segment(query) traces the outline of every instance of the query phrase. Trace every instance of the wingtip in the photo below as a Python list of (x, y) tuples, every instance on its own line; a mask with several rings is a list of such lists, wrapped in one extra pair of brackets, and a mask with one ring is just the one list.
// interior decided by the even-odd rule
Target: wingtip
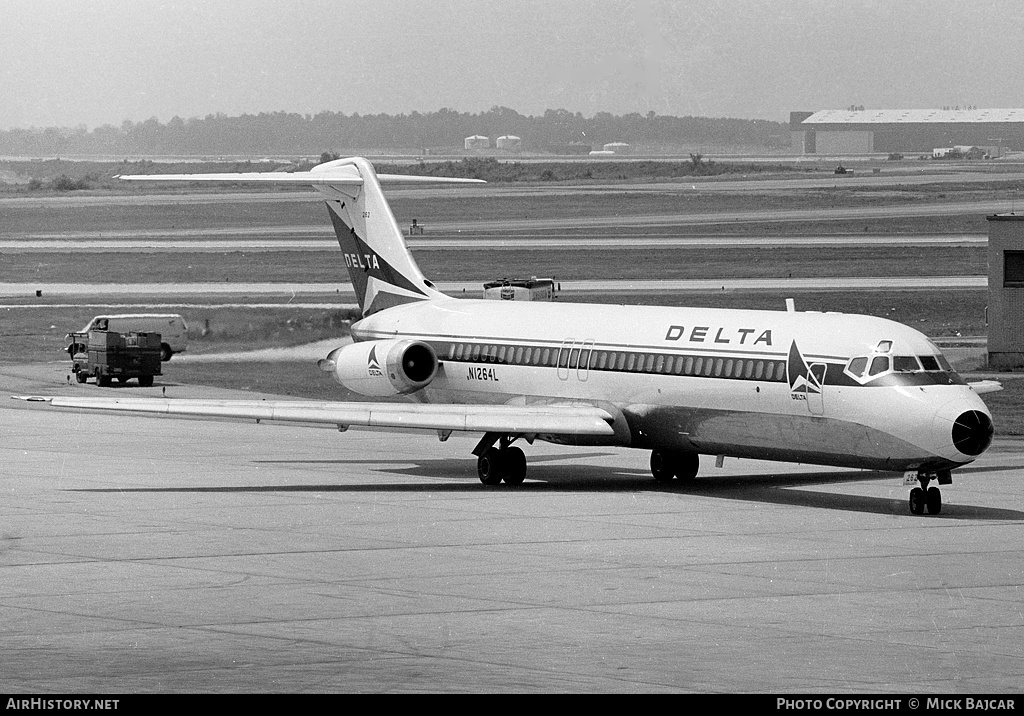
[(994, 380), (981, 380), (983, 381), (971, 382), (967, 385), (978, 395), (1001, 391), (1005, 388), (1000, 381)]

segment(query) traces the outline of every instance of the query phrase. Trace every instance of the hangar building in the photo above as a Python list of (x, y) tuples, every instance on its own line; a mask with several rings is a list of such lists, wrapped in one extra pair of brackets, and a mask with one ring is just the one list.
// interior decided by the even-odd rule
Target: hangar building
[(1013, 213), (987, 216), (990, 223), (988, 250), (989, 278), (988, 282), (989, 296), (987, 311), (988, 333), (987, 347), (990, 367), (1019, 369), (1024, 367), (1024, 216)]
[(857, 110), (825, 110), (814, 112), (790, 112), (790, 126), (793, 152), (805, 154), (855, 154), (909, 152), (932, 152), (934, 148), (973, 146), (994, 148), (993, 154), (1000, 154), (1008, 148), (1024, 149), (1024, 109), (931, 109), (909, 110)]

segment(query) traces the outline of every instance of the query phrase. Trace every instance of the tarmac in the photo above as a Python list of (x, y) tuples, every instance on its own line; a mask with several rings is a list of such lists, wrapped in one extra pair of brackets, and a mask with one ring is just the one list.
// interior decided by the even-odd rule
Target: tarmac
[(5, 395), (102, 393), (178, 397), (254, 397), (247, 393), (179, 385), (164, 375), (152, 389), (66, 385), (66, 364), (0, 365), (0, 396), (0, 693), (404, 692), (887, 693), (910, 695), (1020, 693), (1024, 661), (1024, 500), (1020, 486), (1024, 441), (1001, 438), (975, 463), (955, 471), (940, 515), (912, 516), (900, 475), (730, 459), (719, 469), (705, 456), (697, 484), (684, 489), (660, 487), (649, 475), (646, 451), (527, 445), (528, 477), (522, 487), (484, 487), (476, 478), (473, 435), (439, 442), (436, 435), (197, 420), (77, 413), (7, 399)]

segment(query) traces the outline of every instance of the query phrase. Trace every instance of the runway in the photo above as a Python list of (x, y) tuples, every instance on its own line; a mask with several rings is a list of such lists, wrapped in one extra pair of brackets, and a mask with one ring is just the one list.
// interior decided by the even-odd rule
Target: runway
[[(361, 431), (79, 414), (4, 400), (0, 405), (4, 499), (0, 503), (0, 608), (4, 647), (0, 652), (0, 690), (7, 693), (276, 692), (560, 692), (993, 694), (1019, 691), (1024, 649), (1020, 573), (1024, 503), (1018, 486), (1024, 443), (1002, 439), (975, 464), (957, 471), (939, 516), (910, 516), (900, 479), (878, 473), (729, 460), (718, 470), (706, 458), (699, 484), (685, 491), (661, 488), (648, 476), (646, 452), (533, 445), (527, 482), (519, 489), (485, 488), (476, 480), (471, 438)], [(64, 363), (0, 367), (0, 392), (143, 395), (238, 397), (229, 391), (176, 385), (171, 370), (151, 389), (66, 385)]]
[[(821, 278), (734, 278), (659, 280), (586, 280), (559, 282), (561, 294), (586, 293), (638, 293), (733, 291), (786, 291), (933, 290), (982, 290), (987, 288), (987, 276), (980, 275), (954, 276), (827, 277)], [(37, 283), (0, 283), (0, 298), (28, 298), (40, 291), (42, 296), (53, 298), (86, 297), (162, 297), (183, 296), (189, 304), (197, 303), (197, 297), (222, 296), (257, 296), (290, 298), (289, 303), (316, 296), (326, 301), (351, 303), (355, 299), (350, 283), (272, 283), (218, 282), (212, 283), (69, 284)], [(481, 297), (483, 285), (479, 282), (450, 282), (438, 281), (433, 284), (442, 292), (458, 297)], [(4, 308), (17, 309), (19, 305), (11, 304)]]
[[(449, 235), (406, 238), (406, 242), (415, 252), (463, 249), (518, 251), (530, 249), (573, 250), (603, 250), (621, 248), (721, 248), (754, 247), (883, 247), (986, 246), (989, 238), (983, 235), (895, 235), (891, 236), (863, 235), (793, 236), (671, 236), (653, 235), (552, 237), (534, 235), (453, 237)], [(284, 238), (276, 239), (235, 237), (228, 239), (172, 239), (161, 236), (148, 239), (126, 238), (107, 238), (0, 240), (0, 252), (10, 253), (97, 252), (164, 253), (243, 252), (248, 253), (290, 251), (311, 252), (337, 251), (335, 236), (327, 228), (308, 231), (310, 235), (324, 234), (319, 238)], [(277, 232), (272, 229), (246, 232), (263, 236)]]

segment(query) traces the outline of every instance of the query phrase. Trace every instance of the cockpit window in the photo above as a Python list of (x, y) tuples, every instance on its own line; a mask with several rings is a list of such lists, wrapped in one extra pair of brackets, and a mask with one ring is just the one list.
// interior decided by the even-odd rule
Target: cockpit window
[(915, 356), (895, 356), (893, 360), (893, 367), (896, 372), (907, 372), (909, 373), (921, 371), (921, 366)]
[(962, 381), (944, 356), (936, 349), (936, 353), (923, 355), (902, 355), (880, 354), (876, 351), (866, 356), (856, 356), (849, 359), (844, 372), (860, 383), (874, 383), (877, 379), (890, 374), (896, 374), (884, 384), (916, 385), (939, 384), (960, 384)]
[(887, 356), (875, 356), (870, 363), (869, 375), (874, 376), (888, 371), (890, 366), (890, 358)]
[(859, 378), (863, 375), (867, 365), (867, 357), (854, 357), (850, 362), (847, 370), (853, 375)]

